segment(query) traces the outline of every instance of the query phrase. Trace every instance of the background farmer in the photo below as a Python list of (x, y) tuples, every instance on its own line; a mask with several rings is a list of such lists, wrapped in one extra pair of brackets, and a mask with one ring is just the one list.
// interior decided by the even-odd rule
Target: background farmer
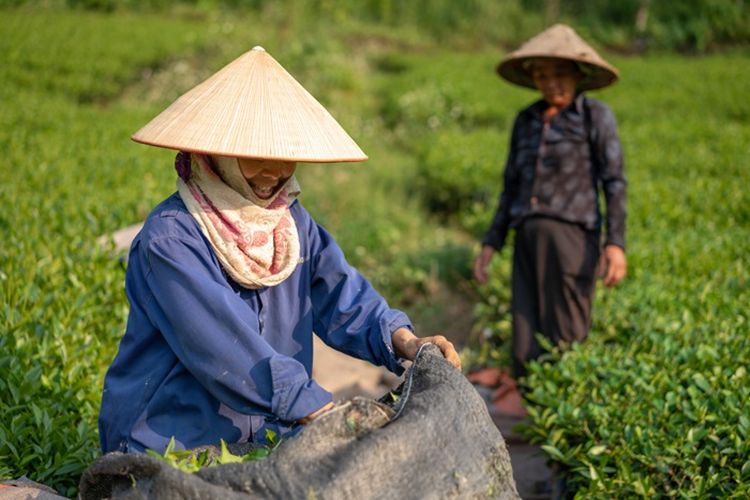
[[(555, 344), (585, 340), (591, 324), (591, 311), (598, 262), (606, 286), (614, 286), (626, 275), (625, 243), (626, 183), (623, 173), (623, 156), (613, 113), (607, 105), (584, 95), (583, 91), (605, 87), (617, 81), (618, 71), (605, 61), (569, 27), (558, 24), (541, 33), (507, 56), (498, 66), (498, 73), (511, 83), (538, 90), (543, 98), (519, 112), (514, 124), (504, 176), (504, 187), (495, 216), (482, 241), (482, 249), (475, 261), (474, 275), (481, 284), (488, 280), (487, 267), (494, 254), (503, 247), (510, 228), (515, 228), (512, 286), (513, 350), (514, 372), (516, 376), (525, 374), (524, 363), (539, 356), (542, 351), (534, 335), (540, 332)], [(601, 189), (606, 203), (604, 247), (601, 251), (599, 195)]]
[(399, 372), (401, 358), (412, 359), (422, 342), (435, 342), (455, 366), (461, 365), (453, 346), (442, 337), (416, 338), (406, 314), (390, 308), (368, 281), (347, 263), (338, 245), (296, 200), (300, 190), (294, 176), (297, 161), (314, 162), (362, 161), (368, 158), (321, 105), (260, 47), (255, 47), (188, 92), (132, 137), (138, 142), (180, 150), (176, 162), (178, 191), (155, 208), (131, 246), (126, 286), (130, 307), (127, 329), (106, 377), (100, 416), (100, 436), (103, 451), (163, 450), (173, 435), (179, 447), (264, 440), (266, 427), (281, 433), (290, 432), (296, 423), (308, 422), (332, 406), (331, 395), (312, 380), (312, 330), (331, 347)]

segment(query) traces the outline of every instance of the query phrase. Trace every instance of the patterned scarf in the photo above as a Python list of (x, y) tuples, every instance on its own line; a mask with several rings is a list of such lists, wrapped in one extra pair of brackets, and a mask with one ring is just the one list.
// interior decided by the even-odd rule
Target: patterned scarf
[(264, 200), (257, 197), (244, 178), (236, 158), (200, 155), (180, 152), (176, 160), (176, 168), (180, 177), (176, 183), (180, 196), (213, 248), (223, 268), (234, 281), (247, 288), (254, 289), (279, 284), (291, 274), (298, 264), (300, 251), (298, 232), (289, 207), (301, 190), (293, 175), (271, 199)]

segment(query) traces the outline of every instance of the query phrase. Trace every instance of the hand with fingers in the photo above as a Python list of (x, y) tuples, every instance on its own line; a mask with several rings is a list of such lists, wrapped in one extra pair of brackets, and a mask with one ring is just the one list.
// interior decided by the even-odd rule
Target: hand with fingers
[(476, 280), (481, 284), (487, 283), (488, 279), (488, 266), (494, 254), (495, 250), (492, 246), (487, 245), (483, 245), (479, 255), (475, 258), (473, 273)]
[(419, 349), (423, 344), (430, 343), (434, 344), (440, 349), (447, 361), (451, 363), (457, 369), (461, 370), (461, 361), (459, 356), (452, 343), (444, 336), (440, 335), (425, 337), (418, 337), (407, 328), (401, 328), (392, 333), (392, 343), (397, 356), (413, 361)]
[(603, 270), (602, 275), (603, 284), (607, 287), (613, 287), (624, 279), (627, 271), (627, 263), (624, 251), (621, 247), (614, 245), (607, 245), (604, 250), (601, 256), (600, 268)]
[(335, 407), (335, 405), (332, 401), (326, 404), (326, 405), (310, 414), (298, 420), (297, 422), (304, 425), (308, 424), (314, 420)]

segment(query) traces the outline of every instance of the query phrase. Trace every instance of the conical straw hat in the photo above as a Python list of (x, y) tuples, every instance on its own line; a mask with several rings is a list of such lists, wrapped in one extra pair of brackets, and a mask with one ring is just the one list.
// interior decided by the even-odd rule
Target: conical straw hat
[(185, 151), (217, 155), (305, 162), (350, 162), (367, 160), (367, 156), (320, 103), (311, 95), (272, 57), (261, 47), (255, 47), (182, 96), (132, 136), (134, 141), (150, 145)]
[(524, 43), (520, 48), (506, 56), (497, 67), (497, 72), (508, 81), (523, 86), (536, 89), (526, 62), (536, 58), (557, 58), (570, 60), (576, 62), (583, 71), (585, 76), (578, 84), (578, 90), (589, 90), (605, 87), (615, 82), (619, 77), (619, 71), (607, 62), (570, 27), (563, 24), (556, 24)]

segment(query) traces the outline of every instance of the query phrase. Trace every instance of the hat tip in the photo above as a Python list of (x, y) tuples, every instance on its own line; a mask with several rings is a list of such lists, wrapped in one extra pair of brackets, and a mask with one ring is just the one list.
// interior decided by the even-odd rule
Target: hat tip
[(250, 50), (255, 51), (266, 52), (264, 48), (262, 46), (256, 45), (258, 46), (255, 46)]

